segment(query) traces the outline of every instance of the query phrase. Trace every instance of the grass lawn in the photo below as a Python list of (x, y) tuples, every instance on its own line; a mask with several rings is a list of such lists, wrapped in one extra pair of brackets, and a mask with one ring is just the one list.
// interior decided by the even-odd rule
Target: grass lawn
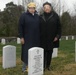
[[(52, 70), (50, 71), (46, 71), (45, 70), (44, 75), (76, 75), (76, 70), (75, 55), (75, 40), (67, 40), (69, 41), (62, 40), (60, 43), (60, 47), (58, 53), (58, 57), (57, 58), (53, 58), (52, 61), (52, 65), (51, 63), (52, 67), (51, 65)], [(21, 69), (22, 67), (22, 63), (20, 59), (21, 57), (21, 45), (17, 45), (16, 43), (9, 43), (7, 44), (13, 45), (17, 47), (17, 66), (15, 68), (5, 69), (2, 68), (2, 47), (5, 46), (0, 44), (0, 75), (27, 75), (27, 73), (23, 73)]]

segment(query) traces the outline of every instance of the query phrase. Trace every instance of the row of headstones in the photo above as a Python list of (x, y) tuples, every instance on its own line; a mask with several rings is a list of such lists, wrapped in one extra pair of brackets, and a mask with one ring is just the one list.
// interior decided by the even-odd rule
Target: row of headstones
[[(2, 39), (1, 40), (1, 44), (6, 44), (6, 40), (4, 38)], [(17, 38), (17, 44), (20, 44), (21, 43), (20, 38)]]
[[(34, 48), (30, 48), (28, 54), (28, 75), (43, 75), (43, 68), (44, 62), (43, 64), (44, 56), (44, 49), (42, 48), (36, 47), (32, 47)], [(4, 46), (3, 49), (3, 67), (4, 69), (9, 68), (16, 67), (16, 47), (11, 45), (6, 45), (8, 46)], [(57, 55), (58, 49), (54, 50), (52, 57), (57, 57)], [(76, 41), (75, 43), (75, 63), (76, 61)]]
[(75, 42), (75, 63), (76, 61), (76, 40)]
[[(35, 47), (29, 49), (28, 60), (29, 64), (28, 62), (29, 65), (27, 66), (32, 68), (29, 68), (29, 75), (33, 75), (37, 73), (38, 71), (38, 75), (41, 75), (39, 74), (40, 72), (43, 73), (43, 58), (44, 60), (43, 56), (44, 58), (44, 54), (43, 50), (44, 52), (43, 48)], [(3, 49), (3, 64), (2, 62), (3, 66), (4, 69), (9, 68), (16, 67), (16, 47), (11, 45), (6, 45), (8, 46), (4, 46)], [(57, 54), (58, 50), (56, 47), (56, 50), (55, 48), (53, 53), (52, 58), (57, 57)]]
[[(6, 40), (5, 39), (1, 39), (1, 44), (6, 44)], [(17, 44), (20, 44), (21, 43), (20, 38), (17, 38)], [(66, 40), (69, 40), (69, 38), (70, 37), (66, 36)], [(73, 41), (75, 39), (73, 35), (72, 38)], [(61, 40), (61, 39), (60, 38), (60, 40)]]
[[(65, 39), (68, 40), (69, 40), (69, 36), (65, 36)], [(71, 36), (71, 39), (74, 40), (76, 38), (73, 36)], [(60, 38), (60, 40), (61, 40), (61, 39)]]

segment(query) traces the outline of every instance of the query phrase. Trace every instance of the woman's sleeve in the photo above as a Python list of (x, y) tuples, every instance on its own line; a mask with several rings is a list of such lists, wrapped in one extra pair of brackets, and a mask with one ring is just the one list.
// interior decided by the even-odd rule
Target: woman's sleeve
[(19, 20), (18, 32), (19, 38), (23, 38), (24, 36), (24, 31), (25, 19), (24, 14), (22, 14)]

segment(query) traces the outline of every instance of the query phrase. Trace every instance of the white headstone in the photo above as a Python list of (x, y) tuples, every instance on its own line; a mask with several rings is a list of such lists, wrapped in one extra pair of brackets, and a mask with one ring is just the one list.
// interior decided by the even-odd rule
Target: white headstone
[(53, 58), (58, 56), (58, 48), (53, 48), (53, 52), (52, 57)]
[(59, 40), (61, 41), (61, 37)]
[(17, 38), (17, 44), (20, 44), (21, 42), (20, 38)]
[(43, 62), (44, 58), (43, 59), (44, 55), (44, 49), (38, 47), (34, 47), (30, 49), (29, 48), (28, 57), (28, 75), (43, 75), (43, 64), (44, 66)]
[(75, 63), (76, 61), (76, 40), (75, 42)]
[(6, 45), (8, 46), (4, 46), (3, 49), (3, 67), (4, 69), (14, 67), (16, 66), (16, 47), (11, 45)]
[(1, 39), (1, 44), (5, 44), (5, 39)]
[(74, 40), (74, 36), (72, 36), (72, 40)]
[(68, 36), (66, 36), (66, 40), (68, 40)]

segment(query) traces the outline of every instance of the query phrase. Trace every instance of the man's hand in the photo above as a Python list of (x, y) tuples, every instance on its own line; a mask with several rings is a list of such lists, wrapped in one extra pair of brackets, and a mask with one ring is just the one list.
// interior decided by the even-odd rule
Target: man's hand
[(54, 39), (54, 41), (55, 43), (58, 39), (56, 36)]
[(25, 43), (24, 38), (21, 38), (21, 44), (24, 44)]

